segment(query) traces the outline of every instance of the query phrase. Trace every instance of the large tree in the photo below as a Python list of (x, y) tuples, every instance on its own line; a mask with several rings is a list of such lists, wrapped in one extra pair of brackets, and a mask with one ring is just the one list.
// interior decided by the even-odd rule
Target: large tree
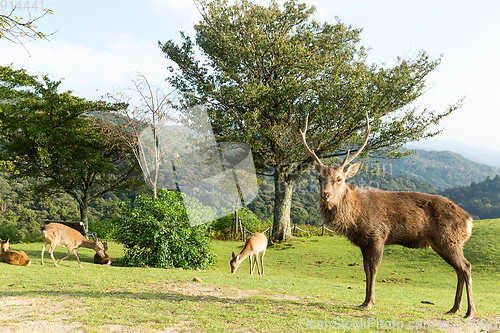
[(82, 220), (88, 227), (87, 207), (90, 202), (110, 191), (126, 188), (136, 185), (139, 168), (135, 159), (129, 149), (119, 141), (101, 137), (100, 133), (92, 127), (86, 113), (93, 111), (101, 111), (105, 105), (99, 102), (92, 102), (73, 96), (68, 92), (58, 93), (59, 81), (52, 81), (46, 76), (31, 76), (23, 70), (15, 70), (10, 66), (0, 67), (0, 145), (3, 157), (11, 162), (12, 177), (35, 179), (29, 190), (33, 195), (45, 197), (63, 192), (72, 196), (78, 203)]
[[(397, 58), (394, 66), (369, 64), (367, 60), (368, 50), (359, 45), (361, 30), (347, 26), (338, 19), (334, 24), (326, 23), (321, 24), (311, 18), (316, 9), (293, 0), (285, 2), (282, 9), (273, 1), (266, 7), (242, 0), (231, 6), (226, 0), (215, 0), (209, 3), (204, 0), (196, 0), (203, 19), (194, 26), (196, 33), (194, 41), (182, 32), (183, 42), (181, 46), (170, 40), (160, 45), (167, 58), (176, 64), (171, 67), (172, 75), (166, 79), (183, 94), (187, 105), (206, 104), (217, 139), (221, 141), (241, 141), (251, 146), (257, 169), (264, 174), (273, 176), (275, 185), (274, 239), (285, 240), (290, 238), (290, 214), (292, 191), (297, 178), (313, 161), (302, 145), (299, 129), (304, 127), (307, 113), (309, 117), (308, 143), (320, 158), (337, 158), (345, 154), (348, 149), (354, 150), (362, 142), (366, 124), (365, 111), (369, 113), (372, 130), (369, 142), (361, 156), (396, 157), (401, 155), (397, 149), (407, 142), (434, 136), (441, 132), (428, 130), (458, 107), (459, 103), (438, 114), (426, 109), (420, 110), (410, 105), (425, 92), (425, 78), (440, 64), (440, 58), (431, 60), (423, 50), (411, 59)], [(194, 53), (196, 45), (202, 54)]]

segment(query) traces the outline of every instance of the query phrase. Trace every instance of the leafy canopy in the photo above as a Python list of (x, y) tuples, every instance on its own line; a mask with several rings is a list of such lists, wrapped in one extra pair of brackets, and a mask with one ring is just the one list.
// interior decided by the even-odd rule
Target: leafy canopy
[[(312, 161), (300, 142), (299, 128), (303, 128), (306, 115), (310, 113), (309, 145), (321, 157), (338, 157), (361, 141), (365, 124), (364, 113), (367, 109), (371, 117), (372, 135), (366, 151), (375, 150), (378, 156), (401, 156), (396, 150), (406, 142), (437, 135), (439, 131), (430, 132), (429, 128), (460, 105), (450, 106), (446, 112), (437, 115), (429, 110), (419, 111), (408, 106), (425, 92), (425, 77), (439, 65), (441, 59), (431, 60), (423, 50), (413, 59), (397, 58), (394, 67), (367, 64), (368, 50), (359, 45), (361, 30), (346, 25), (338, 19), (335, 24), (325, 23), (321, 24), (311, 18), (316, 9), (293, 0), (285, 2), (282, 10), (274, 0), (266, 7), (242, 0), (233, 5), (224, 0), (196, 1), (204, 19), (195, 25), (196, 35), (195, 41), (181, 32), (184, 42), (177, 46), (172, 40), (160, 45), (167, 58), (177, 65), (170, 70), (174, 73), (167, 80), (183, 93), (188, 105), (208, 103), (214, 131), (220, 140), (245, 142), (250, 145), (260, 171), (280, 167), (283, 172), (292, 173), (303, 163)], [(195, 45), (201, 50), (201, 57), (195, 51)]]
[(100, 110), (106, 107), (103, 103), (87, 101), (74, 96), (69, 92), (58, 93), (58, 89), (61, 81), (52, 81), (45, 75), (38, 77), (29, 75), (23, 70), (13, 70), (10, 66), (0, 67), (0, 117), (1, 135), (0, 140), (4, 157), (13, 165), (12, 176), (18, 178), (32, 178), (38, 180), (29, 187), (33, 195), (44, 197), (63, 192), (70, 194), (77, 200), (82, 216), (82, 221), (86, 221), (86, 211), (88, 202), (112, 190), (127, 188), (136, 184), (137, 164), (124, 145), (117, 141), (104, 141), (92, 127), (85, 113), (91, 110)]
[(460, 106), (460, 102), (451, 106), (440, 115), (426, 109), (421, 111), (411, 104), (426, 91), (425, 79), (439, 64), (441, 59), (431, 60), (424, 50), (411, 59), (396, 58), (395, 66), (369, 64), (367, 60), (368, 50), (359, 44), (362, 31), (346, 25), (338, 19), (333, 24), (316, 22), (312, 17), (315, 9), (295, 0), (286, 1), (282, 8), (273, 0), (267, 7), (243, 0), (230, 5), (227, 0), (195, 0), (204, 19), (194, 26), (196, 33), (195, 40), (181, 32), (183, 40), (181, 46), (170, 40), (160, 45), (167, 58), (176, 65), (170, 67), (172, 74), (166, 79), (184, 95), (185, 108), (205, 103), (217, 141), (244, 142), (251, 147), (257, 171), (275, 178), (274, 236), (281, 240), (290, 239), (290, 211), (293, 187), (300, 174), (314, 161), (302, 146), (300, 130), (309, 114), (308, 144), (319, 158), (337, 158), (356, 148), (362, 142), (366, 126), (365, 112), (369, 113), (372, 132), (361, 157), (368, 156), (390, 158), (404, 156), (398, 150), (404, 143), (434, 136), (441, 132), (430, 130), (443, 118)]

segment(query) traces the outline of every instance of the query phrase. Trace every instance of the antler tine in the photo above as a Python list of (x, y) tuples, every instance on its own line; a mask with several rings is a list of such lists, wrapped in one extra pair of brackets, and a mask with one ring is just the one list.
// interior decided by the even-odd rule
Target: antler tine
[(298, 129), (301, 133), (303, 143), (305, 147), (305, 148), (313, 158), (315, 161), (317, 163), (323, 166), (325, 166), (324, 165), (317, 156), (314, 152), (315, 151), (311, 150), (307, 144), (306, 139), (306, 135), (308, 124), (308, 120), (309, 114), (307, 114), (306, 119), (305, 128), (303, 133), (302, 130)]
[(350, 157), (349, 158), (349, 154), (350, 150), (348, 150), (345, 158), (340, 167), (343, 168), (349, 164), (351, 162), (359, 155), (366, 145), (367, 144), (370, 132), (369, 116), (367, 110), (366, 113), (366, 120), (367, 124), (365, 137), (363, 142), (356, 152), (355, 154)]

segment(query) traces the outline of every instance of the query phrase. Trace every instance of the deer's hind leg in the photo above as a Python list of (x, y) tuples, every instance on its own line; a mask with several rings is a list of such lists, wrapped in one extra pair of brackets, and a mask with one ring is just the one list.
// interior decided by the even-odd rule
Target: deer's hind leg
[(260, 257), (261, 268), (262, 274), (260, 274), (264, 276), (265, 275), (264, 272), (264, 266), (263, 259), (266, 251), (265, 249), (261, 252)]
[(42, 247), (41, 258), (41, 265), (44, 265), (44, 254), (46, 247), (47, 243), (45, 240), (44, 243)]
[[(54, 257), (53, 252), (56, 246), (56, 244), (54, 244), (50, 243), (50, 246), (48, 250), (50, 256), (55, 266), (58, 267), (58, 265)], [(44, 247), (45, 249), (45, 246)]]
[(457, 286), (455, 299), (453, 307), (446, 313), (455, 313), (461, 309), (461, 302), (463, 294), (464, 286), (466, 290), (468, 302), (468, 307), (465, 318), (473, 317), (475, 313), (475, 306), (473, 300), (472, 286), (471, 269), (471, 264), (464, 258), (462, 246), (449, 244), (438, 246), (434, 244), (432, 247), (449, 265), (453, 267), (457, 274)]

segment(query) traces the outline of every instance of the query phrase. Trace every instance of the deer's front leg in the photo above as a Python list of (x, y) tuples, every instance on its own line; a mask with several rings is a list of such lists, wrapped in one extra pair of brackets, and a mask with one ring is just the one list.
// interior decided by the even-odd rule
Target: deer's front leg
[(375, 302), (375, 285), (376, 277), (379, 265), (380, 265), (383, 253), (383, 244), (379, 245), (372, 245), (361, 249), (363, 257), (363, 261), (366, 279), (366, 295), (365, 300), (360, 306), (361, 308), (370, 309), (372, 308)]

